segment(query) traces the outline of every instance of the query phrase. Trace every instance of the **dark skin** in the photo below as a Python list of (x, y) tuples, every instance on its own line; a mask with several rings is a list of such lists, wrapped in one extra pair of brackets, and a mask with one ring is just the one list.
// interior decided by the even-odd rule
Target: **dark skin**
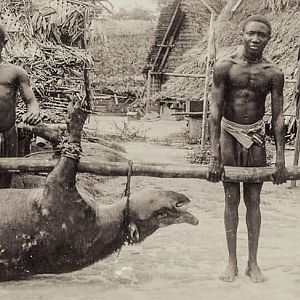
[[(20, 91), (23, 100), (27, 107), (27, 113), (23, 117), (24, 124), (35, 125), (41, 121), (40, 114), (40, 109), (31, 87), (29, 77), (25, 70), (20, 67), (11, 64), (4, 61), (1, 54), (6, 42), (5, 38), (0, 35), (0, 134), (15, 126), (16, 116), (16, 106), (17, 92)], [(0, 174), (0, 188), (10, 187), (11, 176), (8, 174)]]
[[(251, 21), (246, 24), (242, 33), (244, 44), (242, 51), (231, 56), (220, 60), (215, 64), (211, 108), (210, 126), (213, 158), (208, 170), (208, 180), (214, 182), (221, 181), (224, 170), (223, 165), (237, 166), (236, 149), (237, 142), (230, 134), (223, 132), (223, 139), (220, 139), (222, 133), (221, 126), (221, 120), (223, 116), (230, 121), (240, 124), (247, 125), (255, 123), (264, 117), (266, 97), (270, 92), (272, 105), (272, 120), (276, 145), (276, 163), (272, 179), (275, 184), (281, 184), (286, 182), (286, 174), (284, 154), (284, 146), (285, 140), (283, 110), (283, 93), (284, 77), (282, 72), (272, 63), (261, 56), (265, 47), (270, 39), (270, 31), (267, 25), (261, 22)], [(246, 220), (248, 232), (248, 239), (249, 255), (246, 273), (254, 282), (263, 282), (267, 279), (261, 272), (257, 262), (257, 253), (261, 222), (260, 205), (260, 195), (263, 183), (243, 183), (244, 201), (247, 209)], [(223, 182), (225, 194), (225, 208), (224, 217), (229, 259), (228, 265), (224, 273), (220, 278), (225, 281), (234, 281), (238, 274), (236, 250), (236, 245), (238, 221), (238, 208), (240, 200), (240, 183)], [(265, 166), (266, 160), (266, 148), (252, 145), (252, 152), (254, 159), (253, 166)]]

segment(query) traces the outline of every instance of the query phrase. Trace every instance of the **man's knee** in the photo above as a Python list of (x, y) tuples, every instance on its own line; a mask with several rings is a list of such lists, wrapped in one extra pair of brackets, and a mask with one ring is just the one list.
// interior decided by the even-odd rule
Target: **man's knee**
[(260, 205), (260, 199), (261, 189), (262, 185), (260, 184), (255, 185), (255, 184), (253, 185), (244, 185), (244, 200), (245, 204), (248, 209), (258, 209)]
[(224, 183), (225, 197), (225, 204), (233, 209), (238, 207), (240, 202), (240, 191), (239, 184), (229, 184)]

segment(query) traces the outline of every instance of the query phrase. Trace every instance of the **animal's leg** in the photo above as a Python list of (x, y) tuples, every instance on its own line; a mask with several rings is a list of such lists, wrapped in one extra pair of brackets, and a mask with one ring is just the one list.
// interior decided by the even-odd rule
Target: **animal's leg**
[(67, 120), (68, 130), (69, 135), (67, 140), (63, 142), (61, 154), (61, 157), (55, 167), (52, 171), (47, 177), (44, 191), (44, 197), (48, 200), (58, 201), (65, 198), (64, 196), (66, 192), (69, 193), (72, 191), (76, 190), (75, 186), (75, 182), (77, 170), (77, 166), (79, 158), (81, 151), (81, 134), (84, 123), (87, 115), (84, 111), (77, 107), (71, 107), (72, 111), (69, 114), (69, 119)]

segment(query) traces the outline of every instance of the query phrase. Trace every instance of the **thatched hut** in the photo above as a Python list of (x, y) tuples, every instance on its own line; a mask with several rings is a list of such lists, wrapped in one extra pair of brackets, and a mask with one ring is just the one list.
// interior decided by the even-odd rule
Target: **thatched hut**
[[(99, 13), (99, 7), (96, 11), (94, 4), (73, 0), (29, 0), (19, 1), (9, 0), (2, 0), (0, 10), (1, 24), (7, 32), (8, 40), (4, 55), (8, 61), (20, 65), (27, 70), (31, 78), (34, 91), (43, 110), (45, 121), (60, 122), (69, 102), (72, 98), (85, 99), (87, 91), (83, 76), (88, 77), (86, 70), (92, 65), (92, 61), (87, 44), (90, 38), (87, 34), (93, 12)], [(19, 107), (19, 112), (23, 112), (24, 108), (21, 101)]]
[[(300, 25), (300, 0), (263, 0), (259, 1), (253, 0), (227, 0), (226, 4), (216, 18), (215, 27), (215, 47), (217, 55), (234, 52), (241, 42), (240, 36), (242, 20), (252, 14), (263, 14), (269, 19), (273, 27), (273, 31), (272, 38), (266, 50), (265, 55), (279, 65), (282, 69), (287, 79), (294, 79), (297, 71), (297, 61), (300, 39), (299, 25)], [(183, 100), (202, 100), (204, 91), (204, 81), (200, 78), (191, 78), (169, 77), (160, 87), (160, 91), (151, 98), (160, 101), (164, 99)], [(199, 42), (191, 49), (184, 53), (181, 59), (181, 64), (176, 67), (172, 72), (182, 74), (204, 74), (205, 72), (207, 53), (207, 40), (208, 22), (202, 23), (203, 29)], [(293, 102), (294, 84), (290, 83), (286, 83), (285, 88), (285, 102), (284, 107), (286, 116), (286, 120), (290, 130), (295, 123), (294, 120), (295, 107)], [(209, 1), (210, 5), (216, 1)]]

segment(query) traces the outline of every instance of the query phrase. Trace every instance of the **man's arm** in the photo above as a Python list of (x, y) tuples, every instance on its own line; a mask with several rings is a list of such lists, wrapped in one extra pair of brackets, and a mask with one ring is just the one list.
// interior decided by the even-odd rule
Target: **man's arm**
[(285, 137), (284, 119), (283, 112), (283, 96), (284, 76), (281, 71), (276, 71), (273, 76), (271, 93), (272, 113), (272, 125), (274, 134), (276, 150), (276, 161), (275, 165), (276, 169), (275, 173), (272, 176), (273, 182), (276, 184), (281, 184), (286, 182), (286, 178), (285, 159), (284, 155)]
[(23, 120), (26, 124), (27, 123), (31, 125), (35, 125), (41, 121), (40, 114), (40, 110), (39, 105), (36, 98), (30, 85), (30, 81), (29, 77), (27, 73), (24, 69), (20, 68), (19, 67), (18, 73), (18, 77), (20, 90), (22, 97), (23, 100), (27, 107), (27, 113), (24, 115)]
[(211, 98), (210, 111), (210, 120), (209, 118), (210, 132), (211, 144), (212, 156), (211, 161), (208, 172), (208, 180), (214, 182), (220, 181), (224, 169), (223, 168), (221, 161), (220, 136), (221, 132), (221, 121), (223, 114), (224, 106), (225, 98), (224, 100), (225, 93), (225, 89), (226, 79), (228, 72), (228, 64), (223, 61), (216, 63), (213, 74), (213, 81)]

